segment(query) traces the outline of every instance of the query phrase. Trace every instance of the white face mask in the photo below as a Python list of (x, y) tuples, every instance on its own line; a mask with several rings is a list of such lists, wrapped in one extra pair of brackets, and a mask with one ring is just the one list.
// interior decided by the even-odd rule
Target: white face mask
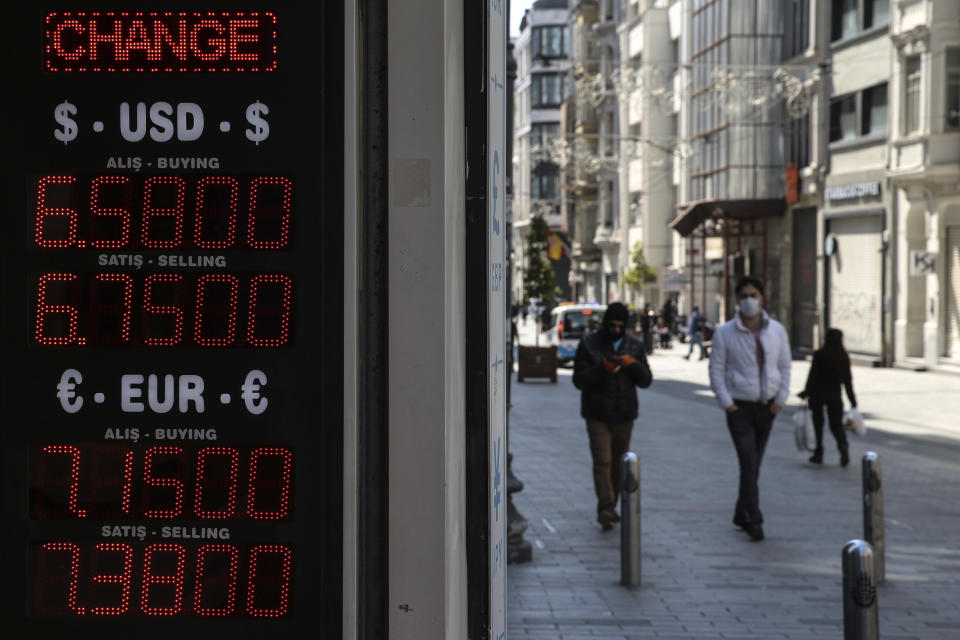
[(759, 314), (761, 309), (759, 299), (750, 297), (746, 297), (739, 301), (739, 309), (741, 316), (751, 318)]

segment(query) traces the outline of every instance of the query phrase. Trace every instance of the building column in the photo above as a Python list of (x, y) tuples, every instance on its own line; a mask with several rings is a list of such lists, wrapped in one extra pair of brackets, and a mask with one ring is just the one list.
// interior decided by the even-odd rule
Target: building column
[(923, 357), (924, 353), (923, 325), (926, 320), (926, 276), (910, 276), (911, 251), (923, 250), (926, 245), (926, 202), (922, 190), (915, 187), (909, 188), (896, 188), (896, 208), (899, 213), (896, 234), (896, 266), (895, 273), (897, 293), (896, 315), (894, 323), (894, 360), (900, 362), (909, 357)]
[[(936, 273), (926, 275), (926, 319), (923, 330), (924, 360), (928, 367), (937, 366), (940, 355), (940, 278), (945, 275), (944, 270), (943, 260), (938, 260)], [(935, 254), (939, 253), (941, 247), (940, 236), (940, 219), (939, 212), (931, 206), (927, 211), (926, 220), (926, 250)]]

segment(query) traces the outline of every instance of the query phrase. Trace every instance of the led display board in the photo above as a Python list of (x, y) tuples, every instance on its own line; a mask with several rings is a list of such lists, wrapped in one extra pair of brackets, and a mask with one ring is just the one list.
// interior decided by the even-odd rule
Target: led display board
[(343, 22), (341, 3), (304, 3), (302, 8), (230, 7), (215, 2), (119, 8), (95, 3), (16, 8), (9, 19), (12, 65), (22, 76), (9, 76), (3, 115), (14, 144), (7, 149), (2, 234), (3, 500), (5, 559), (0, 605), (10, 637), (86, 637), (120, 632), (140, 638), (260, 638), (266, 635), (340, 637), (341, 615), (342, 460)]

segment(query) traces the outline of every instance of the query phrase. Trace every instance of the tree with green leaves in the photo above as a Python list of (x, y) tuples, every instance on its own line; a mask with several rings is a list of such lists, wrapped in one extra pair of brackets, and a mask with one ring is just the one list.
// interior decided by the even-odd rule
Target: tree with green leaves
[(633, 290), (638, 296), (643, 287), (644, 283), (656, 276), (656, 272), (655, 268), (646, 263), (642, 247), (639, 242), (636, 242), (631, 250), (630, 261), (631, 267), (623, 274), (622, 279), (625, 286)]
[(556, 304), (557, 295), (556, 276), (553, 268), (546, 256), (548, 241), (548, 225), (542, 216), (538, 214), (532, 217), (527, 242), (526, 258), (527, 262), (523, 277), (525, 299), (539, 298), (546, 307), (552, 307)]

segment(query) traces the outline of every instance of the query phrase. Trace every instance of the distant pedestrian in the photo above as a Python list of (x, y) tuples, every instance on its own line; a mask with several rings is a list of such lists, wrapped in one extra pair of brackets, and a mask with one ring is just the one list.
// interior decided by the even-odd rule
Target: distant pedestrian
[(640, 315), (640, 327), (644, 349), (647, 355), (651, 355), (653, 347), (652, 332), (654, 324), (654, 319), (653, 312), (650, 307), (649, 303), (646, 303), (643, 310)]
[(752, 276), (739, 279), (735, 289), (739, 307), (733, 318), (713, 333), (709, 370), (711, 386), (719, 404), (726, 412), (726, 421), (737, 452), (740, 468), (739, 489), (733, 522), (750, 534), (752, 540), (757, 541), (764, 539), (763, 519), (759, 506), (758, 478), (762, 459), (774, 419), (784, 405), (788, 396), (791, 365), (791, 353), (786, 331), (780, 323), (770, 318), (763, 309), (764, 293), (762, 282)]
[(662, 326), (666, 328), (666, 332), (660, 332), (662, 345), (666, 348), (670, 348), (670, 335), (674, 328), (675, 315), (672, 302), (669, 298), (664, 303), (661, 309)]
[(842, 420), (843, 408), (841, 387), (845, 388), (852, 409), (857, 407), (857, 401), (853, 389), (849, 355), (843, 345), (843, 335), (841, 330), (833, 328), (827, 330), (823, 346), (815, 352), (804, 390), (798, 395), (802, 398), (809, 398), (816, 438), (816, 449), (810, 459), (811, 463), (822, 464), (823, 454), (824, 407), (826, 407), (831, 431), (837, 443), (840, 453), (840, 464), (845, 468), (849, 463), (849, 449)]
[(688, 353), (684, 359), (689, 359), (693, 352), (694, 346), (699, 345), (700, 352), (699, 359), (701, 360), (705, 358), (705, 354), (703, 344), (703, 328), (705, 324), (705, 318), (700, 312), (698, 306), (694, 306), (688, 322), (688, 335), (690, 340), (690, 344)]
[(604, 530), (609, 530), (620, 519), (615, 510), (620, 491), (620, 461), (627, 451), (634, 422), (638, 415), (638, 401), (636, 387), (646, 388), (652, 383), (652, 377), (641, 342), (635, 337), (626, 333), (628, 310), (622, 303), (614, 302), (606, 308), (601, 328), (581, 338), (575, 355), (573, 383), (581, 392), (581, 415), (585, 418), (593, 464), (593, 477), (597, 500), (597, 519)]

